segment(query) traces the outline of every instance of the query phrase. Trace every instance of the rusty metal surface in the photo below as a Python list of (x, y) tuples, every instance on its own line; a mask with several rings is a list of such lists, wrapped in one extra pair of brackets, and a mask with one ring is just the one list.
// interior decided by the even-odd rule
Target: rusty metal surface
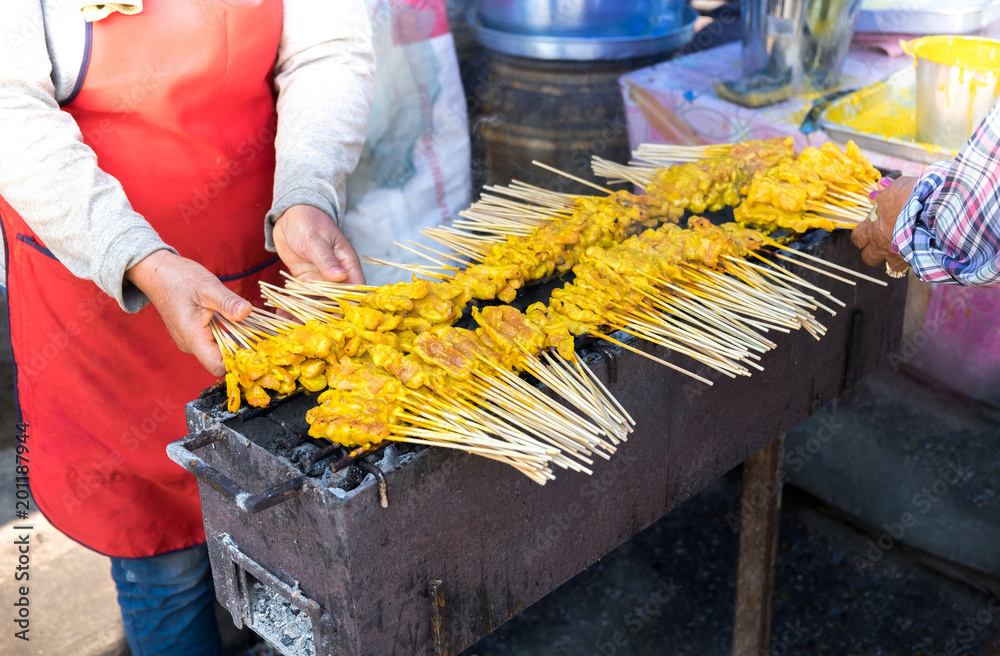
[(739, 564), (738, 569), (732, 649), (733, 656), (753, 656), (771, 651), (771, 624), (774, 602), (775, 572), (778, 543), (783, 478), (782, 473), (786, 440), (783, 434), (749, 458), (743, 464), (743, 486), (740, 521)]
[(434, 640), (434, 650), (435, 656), (450, 656), (450, 650), (447, 627), (447, 608), (443, 582), (439, 579), (432, 579), (428, 587), (431, 604), (431, 617)]
[[(409, 455), (397, 466), (383, 468), (392, 504), (382, 509), (374, 476), (349, 492), (318, 487), (252, 516), (236, 509), (207, 485), (201, 491), (211, 556), (220, 590), (227, 590), (224, 578), (232, 568), (217, 536), (225, 532), (249, 558), (321, 606), (327, 631), (319, 653), (358, 656), (374, 654), (436, 654), (428, 580), (439, 579), (447, 591), (446, 635), (451, 653), (458, 653), (591, 564), (837, 396), (845, 393), (899, 345), (906, 289), (905, 281), (894, 281), (886, 288), (862, 282), (855, 288), (802, 271), (805, 278), (835, 292), (849, 306), (822, 320), (829, 330), (821, 342), (802, 332), (773, 337), (779, 347), (763, 357), (764, 371), (735, 381), (695, 367), (717, 383), (709, 388), (635, 354), (614, 350), (593, 357), (592, 368), (611, 390), (637, 420), (636, 430), (611, 461), (597, 461), (592, 478), (560, 470), (557, 479), (541, 487), (511, 469), (486, 459), (443, 449), (425, 449)], [(201, 449), (197, 454), (252, 493), (297, 476), (295, 468), (267, 451), (277, 440), (274, 424), (263, 417), (243, 422), (227, 421), (227, 437)], [(810, 252), (869, 274), (845, 232), (815, 243)], [(192, 432), (216, 422), (197, 400), (187, 407)], [(299, 423), (309, 400), (299, 397), (274, 412)], [(234, 612), (237, 601), (219, 593), (224, 606)], [(660, 357), (665, 349), (643, 345)]]

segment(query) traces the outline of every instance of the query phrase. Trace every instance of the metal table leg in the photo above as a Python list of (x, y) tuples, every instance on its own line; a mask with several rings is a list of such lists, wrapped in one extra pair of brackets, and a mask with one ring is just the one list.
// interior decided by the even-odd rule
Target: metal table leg
[(785, 448), (785, 435), (783, 434), (743, 462), (743, 494), (741, 506), (740, 540), (732, 652), (734, 656), (748, 656), (768, 653), (770, 645), (770, 629), (773, 609), (775, 568), (779, 528), (782, 485), (784, 481), (782, 467)]

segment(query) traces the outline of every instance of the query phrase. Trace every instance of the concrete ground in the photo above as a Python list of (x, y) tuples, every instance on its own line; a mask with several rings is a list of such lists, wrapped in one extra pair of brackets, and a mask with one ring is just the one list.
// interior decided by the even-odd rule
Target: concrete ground
[[(15, 581), (12, 575), (17, 565), (17, 555), (10, 543), (19, 537), (28, 536), (30, 561), (28, 566), (29, 642), (14, 638), (9, 620), (5, 622), (0, 638), (0, 656), (127, 656), (131, 653), (126, 645), (108, 559), (82, 547), (57, 531), (39, 514), (34, 514), (25, 521), (12, 522), (0, 527), (4, 545), (0, 552), (0, 601), (7, 612), (21, 597), (19, 589), (25, 582)], [(31, 530), (18, 530), (13, 526), (32, 526)]]

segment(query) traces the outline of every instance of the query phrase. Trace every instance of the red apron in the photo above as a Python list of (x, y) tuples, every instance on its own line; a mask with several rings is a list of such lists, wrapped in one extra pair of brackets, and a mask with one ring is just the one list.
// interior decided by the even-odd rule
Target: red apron
[[(258, 280), (276, 278), (280, 265), (264, 248), (263, 219), (271, 204), (275, 161), (273, 141), (276, 119), (272, 80), (282, 23), (282, 0), (146, 0), (142, 13), (134, 16), (113, 15), (93, 24), (89, 67), (81, 91), (64, 109), (73, 115), (102, 169), (119, 179), (132, 205), (180, 255), (199, 261), (244, 298), (258, 299)], [(179, 352), (152, 304), (136, 314), (126, 314), (91, 282), (73, 277), (47, 250), (16, 212), (0, 198), (0, 212), (8, 254), (8, 289), (17, 392), (22, 419), (29, 424), (30, 485), (39, 508), (58, 529), (94, 550), (117, 557), (144, 557), (197, 544), (205, 541), (196, 481), (164, 455), (166, 444), (186, 434), (183, 404), (215, 381), (193, 356)]]

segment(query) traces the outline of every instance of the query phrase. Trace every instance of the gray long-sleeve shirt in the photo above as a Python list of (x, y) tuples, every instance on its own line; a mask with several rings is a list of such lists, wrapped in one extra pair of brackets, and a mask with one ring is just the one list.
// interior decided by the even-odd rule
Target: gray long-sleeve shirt
[[(126, 270), (151, 253), (169, 246), (131, 206), (119, 182), (99, 168), (95, 154), (85, 143), (73, 118), (59, 108), (59, 102), (68, 98), (77, 82), (84, 55), (85, 24), (79, 10), (64, 0), (17, 0), (6, 7), (0, 27), (0, 193), (20, 214), (53, 253), (74, 275), (93, 281), (129, 312), (139, 311), (149, 300), (123, 278)], [(296, 204), (314, 205), (338, 220), (343, 214), (345, 180), (358, 163), (369, 113), (374, 65), (370, 27), (363, 0), (284, 0), (283, 26), (275, 70), (278, 122), (275, 145), (277, 156), (273, 204), (265, 219), (261, 237), (273, 251), (270, 228), (283, 211)]]

